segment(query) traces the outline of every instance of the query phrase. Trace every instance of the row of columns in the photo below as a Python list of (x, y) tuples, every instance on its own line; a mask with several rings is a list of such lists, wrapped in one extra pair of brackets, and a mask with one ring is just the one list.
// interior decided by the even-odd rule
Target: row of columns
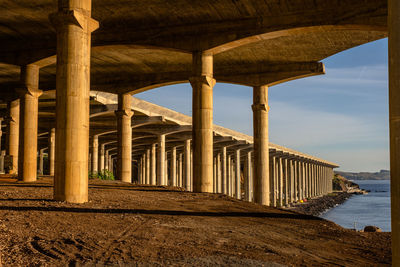
[[(57, 35), (56, 114), (56, 141), (54, 199), (78, 203), (87, 202), (88, 198), (87, 169), (88, 171), (90, 63), (91, 32), (98, 28), (98, 23), (91, 18), (91, 1), (66, 0), (58, 2), (58, 12), (51, 16), (51, 20), (56, 29)], [(189, 80), (193, 88), (193, 174), (193, 192), (211, 192), (215, 191), (213, 172), (213, 87), (215, 83), (213, 76), (213, 55), (199, 51), (193, 53), (193, 72)], [(37, 136), (37, 104), (40, 93), (38, 89), (39, 68), (35, 66), (24, 66), (21, 70), (21, 90), (18, 89), (20, 110), (16, 101), (9, 103), (9, 133), (7, 139), (7, 154), (13, 156), (13, 173), (18, 167), (19, 175), (26, 181), (36, 180), (36, 169), (37, 138), (31, 138)], [(397, 114), (400, 114), (399, 99), (400, 54), (396, 48), (400, 38), (398, 29), (400, 24), (399, 14), (400, 8), (398, 1), (391, 0), (388, 5), (389, 15), (389, 82), (391, 154), (392, 188), (392, 233), (393, 251), (399, 251), (400, 237), (400, 221), (399, 202), (400, 183), (397, 176), (400, 172), (398, 139), (400, 130)], [(282, 158), (272, 159), (274, 170), (270, 171), (268, 143), (268, 107), (266, 86), (255, 86), (253, 92), (254, 145), (253, 184), (253, 196), (256, 203), (268, 205), (277, 198), (281, 201), (285, 197), (275, 194), (275, 188), (284, 186), (280, 179), (269, 179), (270, 173), (280, 178), (284, 172)], [(131, 113), (128, 104), (128, 97), (120, 96), (118, 116), (118, 152), (117, 169), (118, 177), (124, 181), (130, 181), (131, 161), (131, 139), (128, 138), (131, 133), (130, 120)], [(299, 177), (305, 177), (304, 173), (320, 173), (303, 162), (293, 168)], [(302, 186), (310, 181), (301, 179), (298, 183), (300, 187), (296, 194), (301, 196), (310, 194)], [(400, 262), (400, 254), (394, 253), (393, 264)], [(228, 190), (226, 186), (228, 182), (222, 181), (222, 190)], [(165, 179), (162, 172), (159, 177), (161, 184)], [(162, 156), (158, 160), (161, 167), (164, 163)], [(18, 123), (18, 112), (22, 114)], [(21, 128), (20, 134), (15, 130)], [(274, 181), (271, 188), (270, 180)], [(311, 196), (316, 192), (311, 191)]]
[(193, 182), (192, 178), (193, 172), (193, 164), (191, 144), (191, 140), (185, 140), (183, 146), (177, 147), (172, 147), (170, 151), (165, 151), (165, 135), (162, 135), (162, 137), (158, 139), (158, 143), (151, 146), (140, 158), (138, 166), (138, 184), (157, 185), (166, 186), (168, 185), (173, 186), (182, 187), (189, 191), (193, 191)]
[[(54, 199), (79, 203), (86, 202), (88, 188), (87, 177), (89, 150), (89, 102), (90, 80), (90, 33), (98, 27), (98, 23), (91, 18), (91, 1), (70, 1), (59, 1), (58, 12), (50, 16), (57, 32), (56, 116), (56, 149)], [(193, 160), (184, 156), (185, 168), (189, 167), (188, 161), (193, 162), (193, 174), (191, 178), (194, 192), (215, 192), (213, 169), (213, 88), (216, 82), (213, 76), (213, 55), (202, 51), (193, 52), (192, 75), (189, 79), (193, 89), (193, 126), (192, 136)], [(20, 173), (26, 181), (35, 180), (36, 168), (31, 167), (36, 164), (37, 137), (37, 99), (40, 94), (38, 89), (39, 70), (38, 66), (26, 66), (21, 69), (21, 83), (25, 85), (20, 93), (21, 115), (20, 148), (18, 153), (16, 138), (10, 133), (9, 153), (15, 158), (24, 157), (20, 162)], [(254, 142), (253, 193), (255, 202), (265, 205), (270, 205), (269, 159), (268, 136), (268, 86), (254, 86), (253, 94)], [(131, 118), (133, 114), (131, 110), (131, 95), (119, 94), (118, 99), (118, 108), (116, 112), (118, 129), (117, 177), (126, 182), (132, 182), (132, 145)], [(157, 160), (160, 170), (157, 176), (153, 168), (150, 176), (153, 184), (158, 176), (158, 184), (165, 184), (165, 162), (163, 150), (165, 150), (165, 136), (160, 135)], [(231, 187), (228, 180), (221, 180), (222, 191), (228, 194)], [(229, 176), (230, 171), (225, 170), (232, 161), (222, 158), (224, 173)], [(14, 102), (10, 104), (10, 114), (19, 112), (13, 109)], [(94, 163), (99, 153), (92, 153), (92, 160)], [(92, 169), (98, 168), (98, 164), (93, 164)], [(15, 123), (9, 123), (10, 127), (16, 127)], [(236, 166), (233, 172), (238, 174)]]

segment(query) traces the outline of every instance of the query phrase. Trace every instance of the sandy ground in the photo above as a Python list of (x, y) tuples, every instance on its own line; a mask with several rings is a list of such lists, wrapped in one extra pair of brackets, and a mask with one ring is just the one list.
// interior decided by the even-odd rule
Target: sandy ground
[(78, 205), (52, 201), (52, 179), (42, 177), (38, 182), (29, 184), (2, 178), (0, 182), (0, 246), (1, 260), (4, 266), (116, 266), (158, 266), (162, 265), (175, 266), (317, 266), (390, 266), (390, 233), (360, 233), (344, 229), (331, 222), (315, 217), (262, 206), (237, 200), (221, 195), (183, 192), (176, 188), (164, 187), (136, 186), (119, 182), (91, 181), (89, 192), (90, 203)]

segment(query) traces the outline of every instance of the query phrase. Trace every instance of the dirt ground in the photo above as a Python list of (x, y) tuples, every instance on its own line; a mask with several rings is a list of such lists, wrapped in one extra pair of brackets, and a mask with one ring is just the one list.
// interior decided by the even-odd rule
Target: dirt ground
[(42, 178), (37, 182), (29, 184), (2, 178), (0, 182), (0, 251), (1, 261), (4, 266), (127, 266), (216, 266), (220, 265), (235, 266), (390, 266), (390, 233), (360, 233), (344, 229), (331, 222), (314, 217), (262, 206), (233, 199), (222, 195), (184, 192), (176, 188), (142, 186), (106, 181), (91, 181), (89, 191), (89, 204), (69, 204), (52, 201), (52, 178)]

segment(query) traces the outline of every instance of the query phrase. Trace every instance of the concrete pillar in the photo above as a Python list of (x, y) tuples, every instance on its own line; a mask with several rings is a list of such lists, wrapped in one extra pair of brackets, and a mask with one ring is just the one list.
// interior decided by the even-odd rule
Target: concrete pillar
[[(276, 158), (274, 157), (270, 157), (269, 171), (270, 185), (270, 197), (269, 202), (271, 206), (276, 207), (276, 198), (277, 200), (276, 191)], [(254, 162), (254, 166), (256, 163), (257, 162)], [(255, 166), (254, 168), (256, 168)], [(255, 188), (254, 189), (255, 191)]]
[(118, 109), (115, 113), (117, 117), (118, 146), (117, 165), (117, 178), (124, 182), (132, 182), (132, 131), (131, 120), (133, 113), (131, 109), (131, 105), (132, 97), (130, 94), (118, 94)]
[(21, 179), (26, 182), (32, 182), (37, 180), (37, 143), (38, 121), (38, 99), (42, 92), (38, 89), (39, 83), (39, 67), (35, 65), (30, 65), (21, 67), (21, 86), (23, 87), (17, 90), (20, 98), (19, 144), (18, 165), (18, 174)]
[(190, 140), (185, 140), (184, 151), (184, 172), (183, 187), (188, 191), (190, 191), (190, 184), (191, 166), (191, 162), (190, 157), (191, 159), (191, 153)]
[(3, 174), (4, 174), (4, 160), (5, 152), (4, 150), (4, 154), (3, 156), (3, 151), (1, 147), (1, 138), (3, 133), (2, 130), (2, 124), (1, 126), (3, 119), (4, 118), (0, 118), (0, 173)]
[(290, 183), (290, 173), (289, 166), (289, 161), (287, 158), (283, 158), (285, 159), (282, 159), (283, 168), (283, 172), (284, 178), (283, 176), (284, 184), (284, 204), (286, 207), (289, 203), (289, 199)]
[[(104, 168), (105, 170), (109, 170), (109, 151), (107, 150), (105, 150), (104, 158), (103, 162), (104, 160)], [(102, 146), (104, 146), (103, 144)]]
[(227, 155), (227, 180), (226, 187), (227, 185), (227, 190), (226, 194), (229, 196), (231, 196), (232, 190), (232, 176), (231, 159), (231, 155)]
[(254, 143), (254, 172), (253, 176), (254, 186), (254, 202), (264, 205), (270, 205), (270, 199), (269, 160), (269, 148), (268, 125), (268, 86), (257, 86), (253, 88), (253, 103), (252, 107), (253, 113)]
[(213, 88), (215, 84), (215, 79), (213, 79), (213, 55), (201, 52), (193, 52), (193, 65), (192, 76), (189, 80), (193, 89), (192, 114), (193, 124), (193, 159), (194, 165), (193, 165), (195, 177), (193, 177), (193, 192), (212, 192), (213, 188), (213, 181), (212, 177), (213, 171)]
[(138, 183), (139, 185), (143, 184), (142, 178), (143, 178), (142, 174), (143, 174), (142, 172), (143, 156), (141, 156), (138, 161), (137, 167), (138, 169)]
[(152, 150), (148, 149), (146, 151), (146, 168), (145, 166), (146, 172), (146, 184), (149, 185), (151, 184), (151, 151)]
[(236, 177), (235, 179), (236, 183), (235, 188), (235, 196), (237, 199), (241, 199), (241, 172), (240, 150), (236, 150), (235, 167), (236, 167), (235, 170)]
[(105, 145), (103, 144), (100, 145), (99, 156), (99, 170), (100, 172), (104, 170), (105, 168)]
[(179, 153), (178, 168), (178, 185), (179, 187), (183, 187), (183, 153)]
[(281, 157), (280, 156), (277, 160), (277, 164), (278, 170), (277, 169), (278, 179), (278, 189), (279, 203), (278, 201), (279, 207), (281, 207), (283, 206), (283, 195), (284, 187), (283, 182), (284, 177), (283, 172), (283, 162)]
[(251, 192), (252, 186), (251, 187), (252, 171), (252, 159), (251, 152), (247, 152), (246, 156), (245, 167), (245, 200), (251, 202), (252, 200), (251, 196)]
[(165, 180), (165, 135), (158, 135), (157, 152), (157, 185), (166, 185)]
[(296, 201), (300, 201), (302, 198), (301, 189), (302, 185), (301, 180), (302, 182), (301, 163), (299, 160), (296, 160), (296, 180), (297, 188)]
[(213, 193), (217, 193), (217, 188), (216, 190), (217, 184), (217, 159), (215, 156), (213, 159)]
[(39, 172), (42, 176), (43, 175), (44, 165), (44, 149), (40, 149), (39, 152)]
[(222, 175), (222, 191), (221, 189), (222, 194), (228, 194), (228, 187), (227, 174), (228, 176), (227, 169), (227, 154), (226, 147), (224, 147), (223, 146), (221, 155)]
[(306, 177), (307, 179), (306, 174), (306, 163), (302, 161), (301, 163), (302, 175), (302, 199), (305, 199), (306, 197)]
[(98, 171), (98, 152), (98, 136), (96, 135), (94, 135), (92, 139), (92, 151), (91, 155), (92, 165), (92, 169), (91, 169), (93, 173), (97, 173)]
[(89, 152), (88, 156), (88, 160), (89, 164), (88, 165), (88, 171), (91, 172), (92, 172), (91, 167), (92, 169), (92, 159), (91, 161), (92, 157), (92, 153)]
[(3, 133), (2, 128), (2, 126), (3, 118), (0, 118), (0, 152), (2, 150), (1, 143), (2, 145), (1, 141)]
[(12, 167), (7, 171), (11, 174), (18, 174), (18, 165), (19, 131), (20, 109), (20, 99), (7, 103), (8, 121), (7, 127), (6, 144), (6, 154), (12, 157)]
[(169, 184), (168, 166), (168, 156), (166, 152), (165, 154), (165, 156), (166, 160), (165, 158), (164, 171), (164, 181), (163, 185), (168, 186)]
[(296, 191), (295, 182), (295, 175), (294, 162), (291, 158), (289, 161), (288, 159), (288, 163), (289, 181), (289, 203), (293, 203), (295, 200), (295, 189)]
[(177, 166), (176, 147), (173, 147), (171, 151), (170, 169), (170, 175), (172, 186), (176, 187), (177, 185)]
[(216, 191), (217, 193), (221, 193), (222, 191), (222, 174), (221, 157), (221, 153), (218, 153), (217, 156), (217, 170), (216, 187)]
[(57, 35), (57, 52), (56, 97), (56, 154), (54, 196), (55, 200), (77, 203), (83, 203), (88, 201), (88, 178), (89, 118), (90, 65), (91, 32), (98, 28), (98, 23), (91, 18), (91, 0), (82, 1), (72, 0), (58, 1), (58, 13), (52, 14), (50, 18), (56, 29)]
[(55, 158), (55, 128), (52, 128), (49, 133), (48, 146), (48, 151), (49, 169), (49, 175), (54, 176)]
[(4, 150), (2, 150), (0, 156), (0, 173), (4, 174), (5, 173), (4, 164), (4, 160), (6, 153), (6, 151)]
[(151, 164), (150, 162), (151, 167), (150, 172), (150, 183), (151, 185), (155, 185), (157, 184), (156, 177), (156, 144), (152, 144), (151, 149)]
[(189, 191), (193, 192), (193, 151), (191, 148), (190, 157), (190, 169), (189, 184)]

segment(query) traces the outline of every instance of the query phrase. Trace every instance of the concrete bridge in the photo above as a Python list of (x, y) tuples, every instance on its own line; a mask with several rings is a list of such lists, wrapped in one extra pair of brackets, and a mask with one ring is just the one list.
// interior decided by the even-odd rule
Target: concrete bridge
[[(182, 187), (189, 191), (193, 191), (193, 164), (191, 140), (192, 136), (192, 118), (174, 111), (133, 97), (131, 103), (131, 110), (133, 114), (131, 122), (132, 131), (131, 142), (132, 154), (130, 160), (121, 163), (128, 165), (132, 163), (131, 169), (125, 168), (126, 182), (153, 185), (166, 185)], [(333, 168), (338, 167), (336, 164), (280, 146), (269, 143), (270, 167), (270, 192), (271, 206), (283, 206), (304, 199), (322, 195), (332, 191)], [(226, 194), (239, 199), (243, 197), (248, 201), (253, 201), (253, 137), (228, 129), (213, 125), (213, 192)], [(119, 109), (117, 96), (112, 94), (92, 91), (91, 97), (89, 171), (96, 172), (107, 170), (113, 172), (117, 169), (113, 167), (118, 165), (118, 138), (116, 128), (115, 112)], [(53, 93), (46, 93), (39, 102), (39, 131), (38, 140), (39, 162), (39, 173), (54, 175), (55, 117), (54, 109), (56, 105)], [(44, 173), (44, 155), (47, 151), (49, 171)], [(241, 193), (242, 174), (244, 179), (245, 191)]]
[[(253, 180), (253, 198), (256, 203), (267, 205), (281, 204), (289, 199), (289, 184), (297, 189), (296, 197), (300, 198), (317, 192), (310, 189), (311, 179), (320, 179), (325, 172), (316, 166), (334, 167), (334, 165), (296, 152), (268, 145), (268, 87), (286, 81), (324, 73), (323, 65), (319, 61), (343, 50), (389, 36), (390, 54), (390, 106), (393, 266), (400, 265), (400, 172), (398, 139), (400, 135), (399, 117), (400, 113), (400, 53), (397, 48), (400, 41), (400, 2), (392, 0), (316, 1), (309, 0), (240, 1), (161, 1), (95, 0), (77, 0), (69, 0), (30, 2), (1, 0), (2, 11), (0, 33), (0, 92), (3, 103), (7, 104), (7, 124), (6, 153), (14, 158), (12, 171), (25, 181), (36, 181), (38, 134), (42, 132), (41, 120), (45, 124), (53, 142), (50, 146), (50, 158), (56, 158), (50, 169), (54, 168), (54, 199), (82, 204), (88, 200), (87, 172), (89, 167), (89, 147), (92, 147), (92, 170), (96, 169), (96, 148), (107, 152), (110, 142), (117, 140), (116, 156), (110, 149), (107, 155), (116, 158), (116, 175), (123, 181), (131, 181), (132, 159), (137, 159), (142, 168), (140, 181), (166, 183), (165, 150), (169, 150), (169, 136), (177, 138), (176, 143), (183, 142), (184, 168), (182, 179), (187, 187), (196, 192), (219, 192), (232, 193), (234, 188), (231, 178), (238, 173), (239, 159), (243, 156), (254, 164), (247, 163), (248, 181)], [(252, 154), (248, 155), (250, 140), (242, 139), (234, 146), (213, 126), (213, 87), (217, 81), (253, 86), (253, 104), (254, 138)], [(136, 125), (132, 117), (141, 114), (132, 103), (131, 95), (160, 86), (190, 81), (193, 88), (193, 116), (191, 136), (179, 137), (179, 128), (191, 125), (164, 121), (164, 114), (159, 114), (159, 125), (146, 124), (145, 120), (158, 120), (151, 116), (143, 116), (142, 124)], [(114, 109), (90, 113), (90, 90), (118, 94), (118, 100), (113, 102)], [(39, 102), (51, 93), (56, 100), (54, 121), (51, 109), (39, 119)], [(154, 149), (158, 149), (158, 174), (154, 167)], [(142, 138), (143, 146), (132, 149), (136, 138)], [(173, 144), (176, 149), (179, 158), (183, 147)], [(100, 152), (100, 168), (103, 161)], [(110, 127), (108, 132), (101, 128)], [(247, 197), (252, 198), (250, 189)], [(158, 135), (154, 141), (155, 131)]]

